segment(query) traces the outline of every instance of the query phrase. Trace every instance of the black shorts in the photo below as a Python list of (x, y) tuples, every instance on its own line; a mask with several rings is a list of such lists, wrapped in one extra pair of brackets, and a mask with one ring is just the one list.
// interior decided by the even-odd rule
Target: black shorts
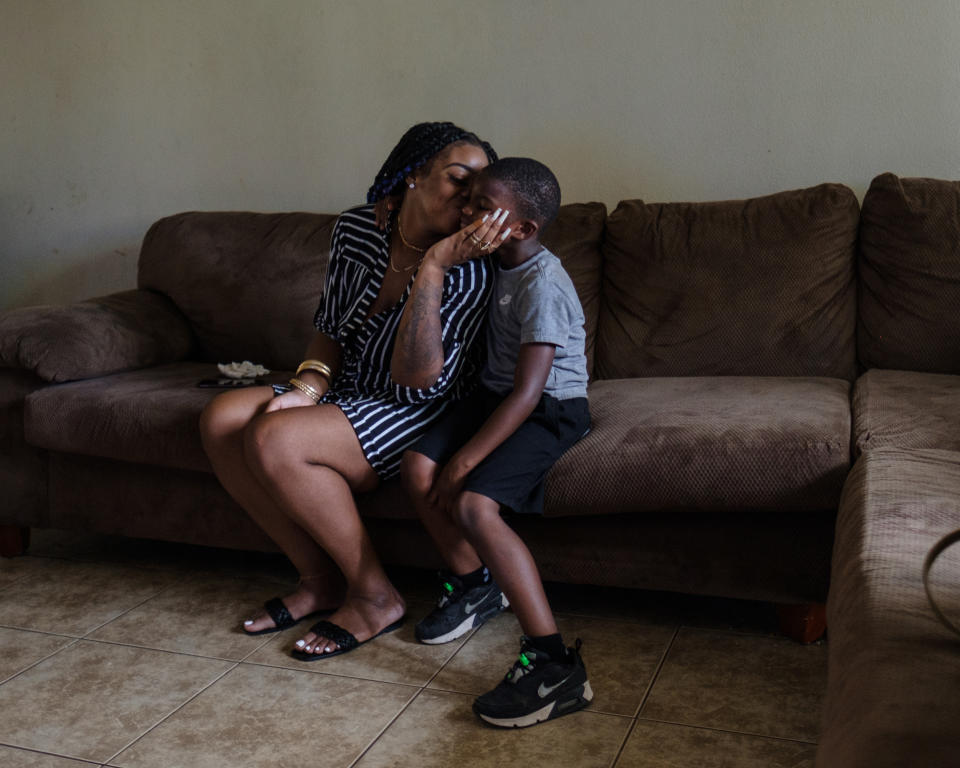
[[(475, 492), (492, 499), (514, 512), (529, 514), (543, 514), (544, 477), (561, 455), (589, 431), (590, 417), (586, 397), (560, 400), (544, 394), (526, 421), (475, 468), (467, 477), (463, 489)], [(412, 446), (411, 450), (426, 456), (442, 466), (474, 435), (505, 397), (480, 386), (475, 393), (454, 406)]]

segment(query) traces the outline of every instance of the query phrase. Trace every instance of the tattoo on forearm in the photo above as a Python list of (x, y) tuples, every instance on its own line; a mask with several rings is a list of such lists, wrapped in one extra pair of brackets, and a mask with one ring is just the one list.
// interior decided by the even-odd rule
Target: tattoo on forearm
[(438, 376), (443, 366), (443, 354), (440, 309), (442, 298), (442, 287), (428, 283), (414, 286), (400, 322), (397, 335), (394, 359), (395, 373), (400, 373), (407, 377)]

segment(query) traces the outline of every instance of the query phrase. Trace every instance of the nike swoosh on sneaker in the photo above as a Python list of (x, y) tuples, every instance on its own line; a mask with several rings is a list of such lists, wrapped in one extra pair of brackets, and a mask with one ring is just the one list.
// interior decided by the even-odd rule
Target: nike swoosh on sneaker
[(464, 609), (466, 614), (472, 613), (489, 597), (491, 593), (489, 592), (482, 597), (476, 603), (472, 604), (468, 602), (465, 603)]
[(537, 691), (538, 696), (542, 699), (545, 698), (571, 678), (574, 674), (571, 674), (556, 684), (551, 686), (547, 686), (543, 683), (540, 684)]

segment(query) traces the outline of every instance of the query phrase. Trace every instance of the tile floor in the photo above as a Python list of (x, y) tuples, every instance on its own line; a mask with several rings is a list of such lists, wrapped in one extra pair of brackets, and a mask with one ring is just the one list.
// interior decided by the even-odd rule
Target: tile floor
[[(413, 621), (351, 654), (312, 664), (297, 663), (287, 653), (299, 630), (253, 638), (241, 634), (238, 620), (295, 581), (291, 569), (281, 557), (37, 530), (28, 556), (0, 560), (0, 765), (15, 768), (79, 768), (90, 765), (123, 768), (214, 768), (225, 766), (417, 767), (482, 766), (726, 767), (761, 768), (812, 766), (826, 672), (826, 644), (802, 646), (776, 635), (769, 606), (665, 594), (549, 585), (561, 629), (568, 640), (580, 636), (595, 698), (589, 709), (531, 729), (505, 731), (485, 726), (470, 712), (471, 698), (495, 684), (514, 660), (520, 629), (508, 612), (451, 645), (426, 647), (413, 641)], [(429, 608), (433, 589), (429, 572), (393, 571), (414, 618)]]

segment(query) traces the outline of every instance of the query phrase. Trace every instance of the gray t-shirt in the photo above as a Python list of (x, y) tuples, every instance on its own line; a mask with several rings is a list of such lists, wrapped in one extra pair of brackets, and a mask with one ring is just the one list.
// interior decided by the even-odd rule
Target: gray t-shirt
[(555, 346), (555, 357), (543, 392), (559, 400), (586, 396), (588, 376), (586, 368), (584, 318), (583, 311), (572, 281), (558, 258), (546, 248), (527, 261), (512, 269), (498, 268), (489, 310), (487, 331), (488, 359), (481, 375), (481, 383), (492, 391), (505, 395), (513, 390), (515, 370), (521, 345), (527, 343), (547, 343)]

